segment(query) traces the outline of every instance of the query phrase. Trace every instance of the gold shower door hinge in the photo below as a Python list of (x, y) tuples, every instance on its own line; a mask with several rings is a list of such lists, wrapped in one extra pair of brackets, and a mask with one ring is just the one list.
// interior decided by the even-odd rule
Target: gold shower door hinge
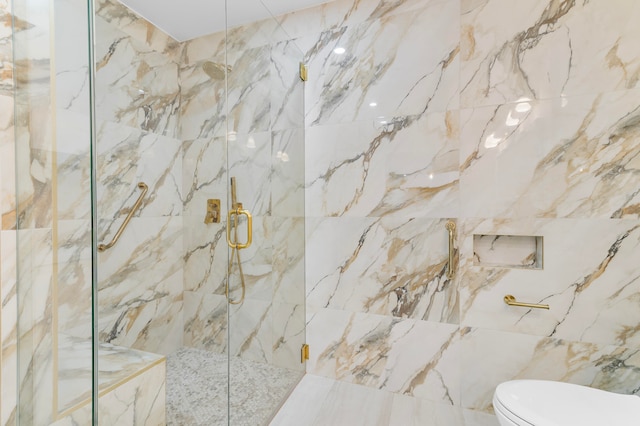
[(305, 363), (305, 361), (309, 360), (309, 345), (307, 344), (303, 344), (301, 350), (301, 363)]
[(302, 81), (307, 81), (308, 77), (308, 72), (306, 64), (305, 64), (302, 62), (300, 62), (300, 68), (299, 72), (300, 78)]

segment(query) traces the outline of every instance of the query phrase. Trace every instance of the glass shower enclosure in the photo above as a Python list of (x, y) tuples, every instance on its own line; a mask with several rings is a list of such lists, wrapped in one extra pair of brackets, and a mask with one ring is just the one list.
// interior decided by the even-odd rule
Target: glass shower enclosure
[[(15, 263), (15, 355), (2, 358), (14, 363), (18, 395), (14, 402), (3, 398), (2, 421), (28, 425), (69, 424), (115, 424), (265, 424), (305, 371), (299, 354), (305, 341), (304, 282), (304, 159), (303, 84), (298, 73), (302, 54), (267, 10), (259, 21), (242, 22), (224, 1), (214, 2), (214, 13), (225, 17), (223, 26), (196, 38), (178, 41), (117, 0), (37, 0), (14, 0), (12, 18), (15, 167), (15, 252), (13, 259), (3, 238), (3, 263)], [(12, 378), (2, 375), (3, 387)], [(5, 307), (2, 320), (11, 312)], [(3, 348), (12, 342), (3, 338)]]

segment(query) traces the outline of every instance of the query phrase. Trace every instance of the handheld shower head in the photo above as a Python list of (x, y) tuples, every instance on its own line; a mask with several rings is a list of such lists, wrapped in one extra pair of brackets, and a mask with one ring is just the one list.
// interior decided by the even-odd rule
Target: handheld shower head
[(231, 177), (231, 184), (230, 182), (231, 188), (231, 192), (232, 208), (236, 208), (237, 204), (236, 187), (236, 179), (235, 177)]

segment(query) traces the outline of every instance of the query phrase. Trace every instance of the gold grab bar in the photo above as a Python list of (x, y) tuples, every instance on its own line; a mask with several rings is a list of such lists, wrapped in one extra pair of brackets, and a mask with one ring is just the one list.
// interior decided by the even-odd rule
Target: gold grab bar
[(512, 306), (531, 308), (538, 309), (545, 309), (549, 310), (549, 305), (543, 304), (533, 304), (527, 303), (517, 302), (515, 297), (512, 295), (505, 295), (503, 300), (507, 305)]
[(455, 252), (454, 248), (456, 224), (452, 221), (448, 221), (445, 226), (449, 233), (449, 252), (448, 267), (446, 275), (447, 279), (453, 279), (455, 276), (455, 267), (454, 263), (455, 259)]
[[(238, 250), (247, 248), (251, 245), (252, 241), (252, 217), (251, 213), (247, 210), (243, 210), (239, 205), (236, 209), (229, 210), (227, 218), (227, 241), (230, 248)], [(231, 219), (233, 215), (239, 216), (240, 215), (245, 215), (247, 218), (247, 242), (243, 244), (238, 243), (237, 241), (233, 242), (231, 240)]]
[(116, 244), (132, 217), (135, 212), (139, 207), (142, 201), (148, 190), (148, 186), (143, 182), (139, 182), (137, 186), (143, 191), (134, 205), (113, 238), (112, 241), (107, 244), (98, 244), (98, 251), (103, 252), (112, 247)]

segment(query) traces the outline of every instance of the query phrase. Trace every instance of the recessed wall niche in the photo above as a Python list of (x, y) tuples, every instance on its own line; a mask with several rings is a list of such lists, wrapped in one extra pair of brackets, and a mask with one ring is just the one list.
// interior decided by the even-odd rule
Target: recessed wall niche
[(541, 270), (543, 269), (543, 236), (491, 235), (473, 235), (474, 265), (478, 266)]

